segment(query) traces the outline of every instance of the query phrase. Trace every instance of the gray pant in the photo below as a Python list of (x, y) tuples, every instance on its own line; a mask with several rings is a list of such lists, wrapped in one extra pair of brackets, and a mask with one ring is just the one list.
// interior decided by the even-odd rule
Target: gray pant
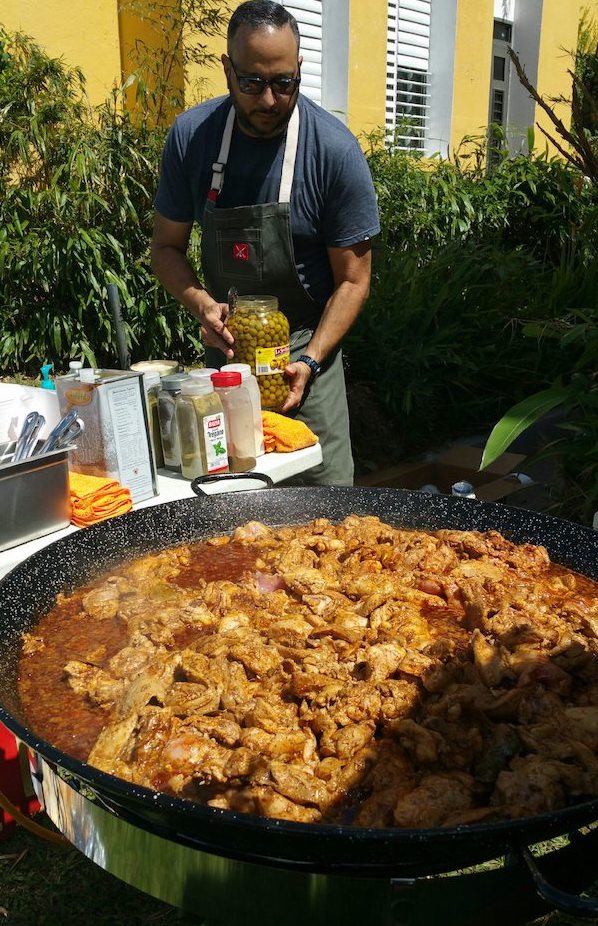
[[(312, 383), (300, 408), (293, 416), (305, 422), (319, 437), (324, 461), (319, 465), (289, 480), (284, 484), (303, 485), (353, 485), (354, 467), (351, 447), (347, 399), (341, 349), (339, 349), (324, 362), (321, 373)], [(291, 360), (296, 360), (300, 354), (304, 353), (312, 334), (310, 330), (302, 329), (291, 333)]]

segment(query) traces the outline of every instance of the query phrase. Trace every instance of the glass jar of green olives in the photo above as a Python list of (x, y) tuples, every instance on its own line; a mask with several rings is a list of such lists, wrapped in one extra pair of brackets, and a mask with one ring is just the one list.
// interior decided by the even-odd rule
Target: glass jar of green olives
[(273, 296), (239, 296), (226, 324), (236, 341), (233, 346), (236, 361), (249, 364), (258, 382), (263, 409), (275, 409), (281, 406), (288, 395), (289, 387), (283, 372), (290, 360), (290, 336), (288, 320), (278, 306), (278, 299)]

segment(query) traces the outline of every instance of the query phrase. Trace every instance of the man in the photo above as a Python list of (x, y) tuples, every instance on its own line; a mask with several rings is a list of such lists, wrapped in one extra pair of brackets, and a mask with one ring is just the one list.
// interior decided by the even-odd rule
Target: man
[[(269, 0), (250, 0), (238, 6), (229, 23), (226, 54), (221, 56), (230, 95), (198, 105), (180, 116), (169, 133), (163, 154), (152, 244), (152, 267), (163, 284), (200, 322), (204, 344), (220, 350), (220, 362), (234, 356), (234, 339), (226, 326), (228, 289), (234, 285), (240, 295), (275, 295), (291, 326), (291, 361), (285, 371), (291, 390), (280, 412), (302, 418), (320, 438), (324, 463), (303, 475), (304, 483), (352, 485), (353, 472), (347, 404), (340, 344), (368, 297), (371, 269), (371, 237), (380, 231), (372, 177), (355, 137), (337, 119), (300, 94), (301, 66), (298, 25), (287, 9)], [(193, 221), (202, 226), (202, 269), (207, 288), (201, 285), (186, 255)], [(215, 365), (213, 352), (208, 365)]]

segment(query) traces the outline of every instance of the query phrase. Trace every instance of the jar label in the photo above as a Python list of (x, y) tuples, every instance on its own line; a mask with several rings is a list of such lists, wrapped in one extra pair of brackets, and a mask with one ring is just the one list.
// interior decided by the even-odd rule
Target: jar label
[(286, 344), (278, 347), (260, 347), (256, 348), (256, 358), (255, 362), (256, 376), (272, 375), (281, 373), (290, 362), (290, 345)]
[(217, 413), (202, 417), (202, 425), (206, 454), (207, 474), (217, 473), (228, 470), (228, 463), (226, 433), (224, 417), (224, 413)]

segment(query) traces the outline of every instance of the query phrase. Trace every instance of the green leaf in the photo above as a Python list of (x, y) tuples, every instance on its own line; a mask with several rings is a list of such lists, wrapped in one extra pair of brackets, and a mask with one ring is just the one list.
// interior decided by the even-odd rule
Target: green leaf
[(489, 437), (483, 452), (479, 469), (482, 470), (496, 460), (512, 443), (521, 433), (552, 409), (563, 402), (571, 396), (572, 392), (571, 387), (556, 387), (536, 393), (509, 409), (494, 427)]

